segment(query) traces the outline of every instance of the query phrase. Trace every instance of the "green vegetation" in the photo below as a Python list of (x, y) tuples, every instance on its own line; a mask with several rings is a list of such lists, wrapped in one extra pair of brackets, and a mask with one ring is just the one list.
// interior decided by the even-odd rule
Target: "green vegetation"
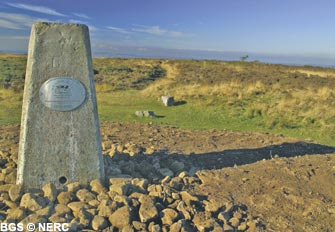
[(138, 90), (142, 89), (157, 79), (161, 77), (165, 76), (165, 70), (160, 67), (161, 61), (157, 60), (145, 60), (123, 59), (97, 58), (93, 60), (94, 67), (96, 71), (95, 79), (96, 85), (99, 85), (99, 90), (106, 91), (121, 91), (130, 89), (134, 89)]
[(26, 58), (25, 56), (17, 55), (5, 54), (1, 54), (0, 57), (0, 84), (1, 88), (9, 89), (9, 88), (13, 89), (18, 92), (19, 91), (23, 89), (24, 83), (24, 79), (26, 64)]
[[(291, 66), (263, 64), (258, 62), (230, 62), (183, 60), (120, 59), (97, 58), (93, 59), (100, 120), (120, 122), (128, 121), (147, 122), (152, 122), (156, 124), (171, 125), (193, 129), (224, 129), (242, 131), (258, 131), (282, 134), (288, 136), (313, 139), (324, 144), (335, 145), (335, 70), (318, 67), (302, 66), (297, 67)], [(0, 88), (0, 124), (19, 122), (21, 108), (23, 79), (19, 78), (25, 67), (25, 57), (6, 57), (0, 55), (0, 61), (2, 73), (6, 73), (16, 77), (8, 81), (10, 85), (8, 89)], [(178, 104), (172, 107), (164, 107), (160, 100), (160, 96), (167, 94), (173, 95)], [(133, 115), (136, 110), (153, 110), (158, 117), (148, 118), (140, 118)], [(5, 80), (5, 74), (0, 80)]]

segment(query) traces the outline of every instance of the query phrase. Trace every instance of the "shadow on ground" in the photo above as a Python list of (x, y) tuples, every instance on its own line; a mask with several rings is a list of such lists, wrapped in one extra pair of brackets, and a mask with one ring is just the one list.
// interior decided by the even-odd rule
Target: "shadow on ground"
[(175, 176), (184, 171), (193, 174), (199, 170), (208, 170), (219, 169), (227, 167), (232, 167), (239, 165), (251, 164), (264, 159), (270, 159), (280, 157), (292, 157), (308, 155), (324, 154), (335, 153), (335, 147), (331, 147), (317, 144), (302, 142), (295, 143), (286, 143), (259, 148), (247, 149), (238, 149), (226, 150), (219, 152), (215, 152), (200, 154), (169, 154), (169, 150), (164, 150), (150, 155), (140, 154), (135, 154), (134, 156), (130, 156), (127, 154), (116, 154), (112, 157), (105, 155), (106, 173), (108, 177), (114, 177), (115, 174), (128, 175), (131, 177), (146, 178), (159, 178), (166, 175)]
[(187, 101), (183, 100), (179, 101), (174, 102), (173, 106), (179, 106), (187, 104)]

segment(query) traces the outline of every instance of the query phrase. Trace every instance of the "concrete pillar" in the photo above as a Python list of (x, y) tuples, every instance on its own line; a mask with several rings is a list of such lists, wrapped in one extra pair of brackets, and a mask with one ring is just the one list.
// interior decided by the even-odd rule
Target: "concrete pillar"
[(84, 182), (99, 178), (103, 181), (104, 175), (103, 159), (101, 149), (101, 143), (95, 91), (93, 76), (92, 60), (88, 27), (84, 25), (37, 22), (32, 27), (29, 45), (25, 84), (22, 111), (17, 180), (17, 184), (23, 184), (24, 188), (39, 188), (46, 183), (51, 182), (60, 187), (69, 182), (77, 181)]

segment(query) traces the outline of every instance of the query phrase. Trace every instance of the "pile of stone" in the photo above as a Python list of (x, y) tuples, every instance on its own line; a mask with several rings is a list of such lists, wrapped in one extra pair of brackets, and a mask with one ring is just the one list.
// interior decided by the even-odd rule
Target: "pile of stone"
[(126, 145), (114, 144), (110, 145), (105, 151), (104, 161), (105, 163), (105, 173), (108, 178), (117, 177), (130, 177), (145, 178), (150, 180), (162, 178), (166, 176), (174, 177), (179, 175), (180, 173), (185, 172), (192, 176), (199, 170), (195, 163), (185, 161), (186, 157), (175, 155), (168, 155), (162, 152), (155, 151), (154, 148), (147, 149), (135, 144), (127, 143)]
[(69, 231), (80, 231), (85, 229), (97, 231), (235, 231), (254, 231), (257, 226), (257, 220), (248, 215), (244, 208), (232, 202), (213, 202), (206, 200), (206, 197), (192, 195), (187, 189), (193, 184), (200, 184), (200, 178), (188, 176), (185, 172), (176, 177), (166, 177), (156, 182), (150, 182), (146, 179), (132, 178), (111, 178), (105, 187), (96, 179), (85, 185), (76, 182), (67, 184), (62, 190), (57, 190), (53, 184), (47, 184), (40, 190), (28, 191), (24, 192), (21, 185), (5, 184), (0, 186), (0, 221), (7, 223), (38, 223), (49, 222), (68, 223)]
[[(145, 150), (130, 143), (119, 147), (120, 152), (111, 156), (105, 154), (106, 173), (108, 177), (108, 183), (101, 183), (96, 179), (87, 184), (76, 182), (66, 184), (62, 189), (56, 189), (53, 184), (47, 184), (40, 190), (24, 190), (21, 185), (15, 184), (17, 158), (8, 150), (2, 150), (0, 154), (0, 222), (11, 223), (43, 223), (47, 222), (54, 223), (68, 223), (69, 231), (188, 231), (258, 231), (259, 223), (258, 219), (251, 216), (246, 207), (235, 202), (227, 200), (217, 201), (206, 196), (195, 195), (192, 190), (195, 186), (204, 184), (206, 180), (196, 172), (192, 172), (192, 165), (171, 155), (144, 155)], [(126, 150), (135, 152), (133, 156), (128, 153), (122, 153)], [(113, 173), (112, 169), (119, 171)]]

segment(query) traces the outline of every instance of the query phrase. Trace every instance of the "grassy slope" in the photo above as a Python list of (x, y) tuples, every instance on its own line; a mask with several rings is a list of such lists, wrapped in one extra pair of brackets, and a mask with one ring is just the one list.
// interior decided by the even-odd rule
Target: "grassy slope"
[[(94, 62), (94, 67), (99, 73), (95, 75), (100, 121), (128, 121), (153, 122), (159, 124), (173, 125), (193, 129), (223, 129), (245, 131), (263, 131), (271, 133), (279, 133), (290, 136), (314, 139), (324, 144), (335, 145), (335, 70), (316, 67), (294, 67), (253, 63), (206, 61), (187, 61), (136, 59), (114, 59), (96, 58)], [(0, 69), (6, 76), (0, 76), (1, 86), (5, 83), (4, 78), (11, 74), (11, 87), (7, 89), (0, 88), (0, 124), (19, 122), (22, 97), (22, 71), (24, 67), (25, 57), (6, 56), (2, 54), (0, 58)], [(161, 103), (159, 97), (164, 94), (171, 94), (182, 104), (172, 107), (164, 107)], [(133, 113), (138, 110), (153, 110), (158, 117), (152, 118), (138, 118)]]

